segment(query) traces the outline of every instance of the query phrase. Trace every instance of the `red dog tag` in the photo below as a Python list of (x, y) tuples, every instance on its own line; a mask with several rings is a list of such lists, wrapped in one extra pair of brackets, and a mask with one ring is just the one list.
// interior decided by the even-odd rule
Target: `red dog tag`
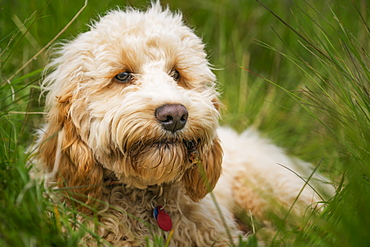
[(158, 213), (156, 218), (158, 225), (162, 230), (166, 231), (170, 231), (172, 228), (172, 220), (169, 215), (165, 212), (161, 206), (159, 206), (156, 208)]

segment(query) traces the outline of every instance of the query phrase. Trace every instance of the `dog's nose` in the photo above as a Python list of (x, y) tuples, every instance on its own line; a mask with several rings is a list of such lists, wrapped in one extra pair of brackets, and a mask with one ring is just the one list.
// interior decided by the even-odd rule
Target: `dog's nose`
[(165, 104), (156, 109), (155, 114), (155, 116), (160, 123), (161, 123), (163, 128), (166, 130), (173, 132), (173, 133), (184, 128), (188, 118), (188, 112), (186, 108), (182, 105), (178, 104)]

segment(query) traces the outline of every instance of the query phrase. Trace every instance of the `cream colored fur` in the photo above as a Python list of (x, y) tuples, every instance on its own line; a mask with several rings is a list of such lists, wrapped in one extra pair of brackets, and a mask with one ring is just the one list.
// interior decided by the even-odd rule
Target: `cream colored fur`
[[(168, 239), (171, 233), (170, 246), (227, 246), (238, 241), (238, 237), (242, 234), (235, 221), (235, 212), (245, 210), (258, 220), (268, 222), (267, 211), (280, 212), (280, 207), (287, 209), (291, 206), (304, 186), (304, 181), (285, 167), (298, 171), (305, 179), (310, 175), (309, 164), (287, 157), (281, 149), (260, 138), (255, 131), (249, 130), (239, 135), (230, 129), (218, 127), (219, 113), (219, 96), (215, 88), (216, 79), (209, 66), (201, 39), (196, 36), (191, 29), (183, 24), (181, 14), (163, 9), (157, 1), (145, 13), (132, 9), (112, 11), (91, 25), (91, 30), (62, 45), (48, 68), (49, 73), (41, 86), (47, 92), (46, 109), (47, 115), (45, 128), (39, 134), (38, 151), (34, 163), (33, 175), (42, 172), (46, 184), (51, 187), (63, 188), (63, 197), (68, 207), (74, 207), (82, 213), (97, 218), (99, 223), (81, 216), (81, 220), (106, 241), (116, 246), (144, 246), (156, 236)], [(165, 130), (155, 115), (156, 109), (167, 104), (178, 104), (185, 107), (189, 115), (185, 127), (175, 132)], [(306, 185), (292, 211), (296, 215), (302, 214), (306, 208), (321, 199), (310, 187)], [(165, 232), (159, 228), (153, 216), (153, 207), (162, 205), (173, 221), (173, 232)], [(88, 234), (80, 245), (96, 246), (99, 242)], [(132, 78), (124, 82), (114, 78), (121, 72), (128, 72)], [(221, 215), (209, 193), (212, 188), (220, 207)], [(178, 72), (179, 78), (172, 76)]]

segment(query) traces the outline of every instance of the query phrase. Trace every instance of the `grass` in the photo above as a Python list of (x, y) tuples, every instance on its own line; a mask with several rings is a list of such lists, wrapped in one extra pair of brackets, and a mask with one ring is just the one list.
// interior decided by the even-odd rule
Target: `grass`
[[(370, 214), (370, 118), (369, 21), (368, 1), (288, 1), (232, 1), (220, 0), (198, 1), (194, 0), (182, 1), (161, 1), (170, 4), (171, 9), (181, 9), (186, 20), (204, 40), (210, 55), (211, 63), (215, 65), (224, 104), (222, 124), (231, 126), (240, 131), (249, 126), (253, 126), (282, 146), (291, 154), (320, 165), (319, 169), (330, 177), (338, 190), (337, 195), (329, 202), (325, 211), (317, 216), (307, 216), (300, 229), (288, 230), (277, 219), (278, 233), (272, 245), (313, 246), (369, 246)], [(42, 69), (46, 65), (48, 54), (44, 49), (72, 19), (84, 5), (84, 1), (69, 2), (40, 0), (36, 1), (7, 1), (0, 6), (0, 108), (0, 135), (2, 139), (0, 150), (0, 246), (75, 246), (86, 229), (62, 231), (62, 226), (68, 226), (66, 213), (62, 205), (54, 204), (43, 197), (43, 187), (30, 181), (25, 165), (27, 158), (25, 152), (33, 139), (32, 132), (38, 127), (41, 120), (42, 104), (38, 100), (38, 86)], [(57, 39), (68, 39), (87, 29), (86, 22), (109, 9), (125, 5), (124, 1), (92, 1)], [(132, 6), (145, 7), (148, 1), (126, 1)], [(35, 54), (39, 55), (28, 63)], [(252, 240), (248, 246), (255, 245)]]

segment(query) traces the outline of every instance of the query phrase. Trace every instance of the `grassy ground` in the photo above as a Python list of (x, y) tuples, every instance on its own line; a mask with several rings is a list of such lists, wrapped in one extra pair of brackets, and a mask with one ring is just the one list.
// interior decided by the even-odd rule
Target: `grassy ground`
[[(320, 165), (319, 169), (330, 177), (339, 192), (329, 203), (326, 211), (317, 217), (308, 217), (302, 227), (293, 231), (280, 227), (274, 245), (315, 246), (370, 246), (370, 189), (369, 185), (370, 167), (370, 116), (369, 23), (369, 7), (366, 0), (316, 1), (262, 0), (261, 4), (256, 1), (208, 0), (163, 1), (170, 4), (171, 9), (181, 9), (187, 22), (206, 42), (211, 62), (215, 65), (224, 104), (222, 124), (229, 125), (240, 131), (252, 125), (286, 149), (291, 154)], [(61, 232), (61, 225), (68, 225), (64, 210), (58, 205), (52, 205), (42, 196), (43, 188), (29, 180), (25, 166), (26, 160), (25, 150), (32, 140), (32, 131), (36, 129), (41, 119), (42, 105), (38, 101), (38, 83), (41, 77), (41, 72), (47, 61), (48, 53), (44, 50), (57, 34), (59, 40), (72, 38), (80, 32), (88, 29), (86, 22), (111, 8), (129, 5), (141, 8), (147, 6), (148, 1), (90, 1), (77, 18), (59, 35), (83, 5), (85, 1), (30, 1), (12, 0), (0, 4), (0, 134), (2, 141), (0, 148), (0, 246), (75, 246), (85, 230)], [(282, 238), (291, 240), (281, 242)]]

